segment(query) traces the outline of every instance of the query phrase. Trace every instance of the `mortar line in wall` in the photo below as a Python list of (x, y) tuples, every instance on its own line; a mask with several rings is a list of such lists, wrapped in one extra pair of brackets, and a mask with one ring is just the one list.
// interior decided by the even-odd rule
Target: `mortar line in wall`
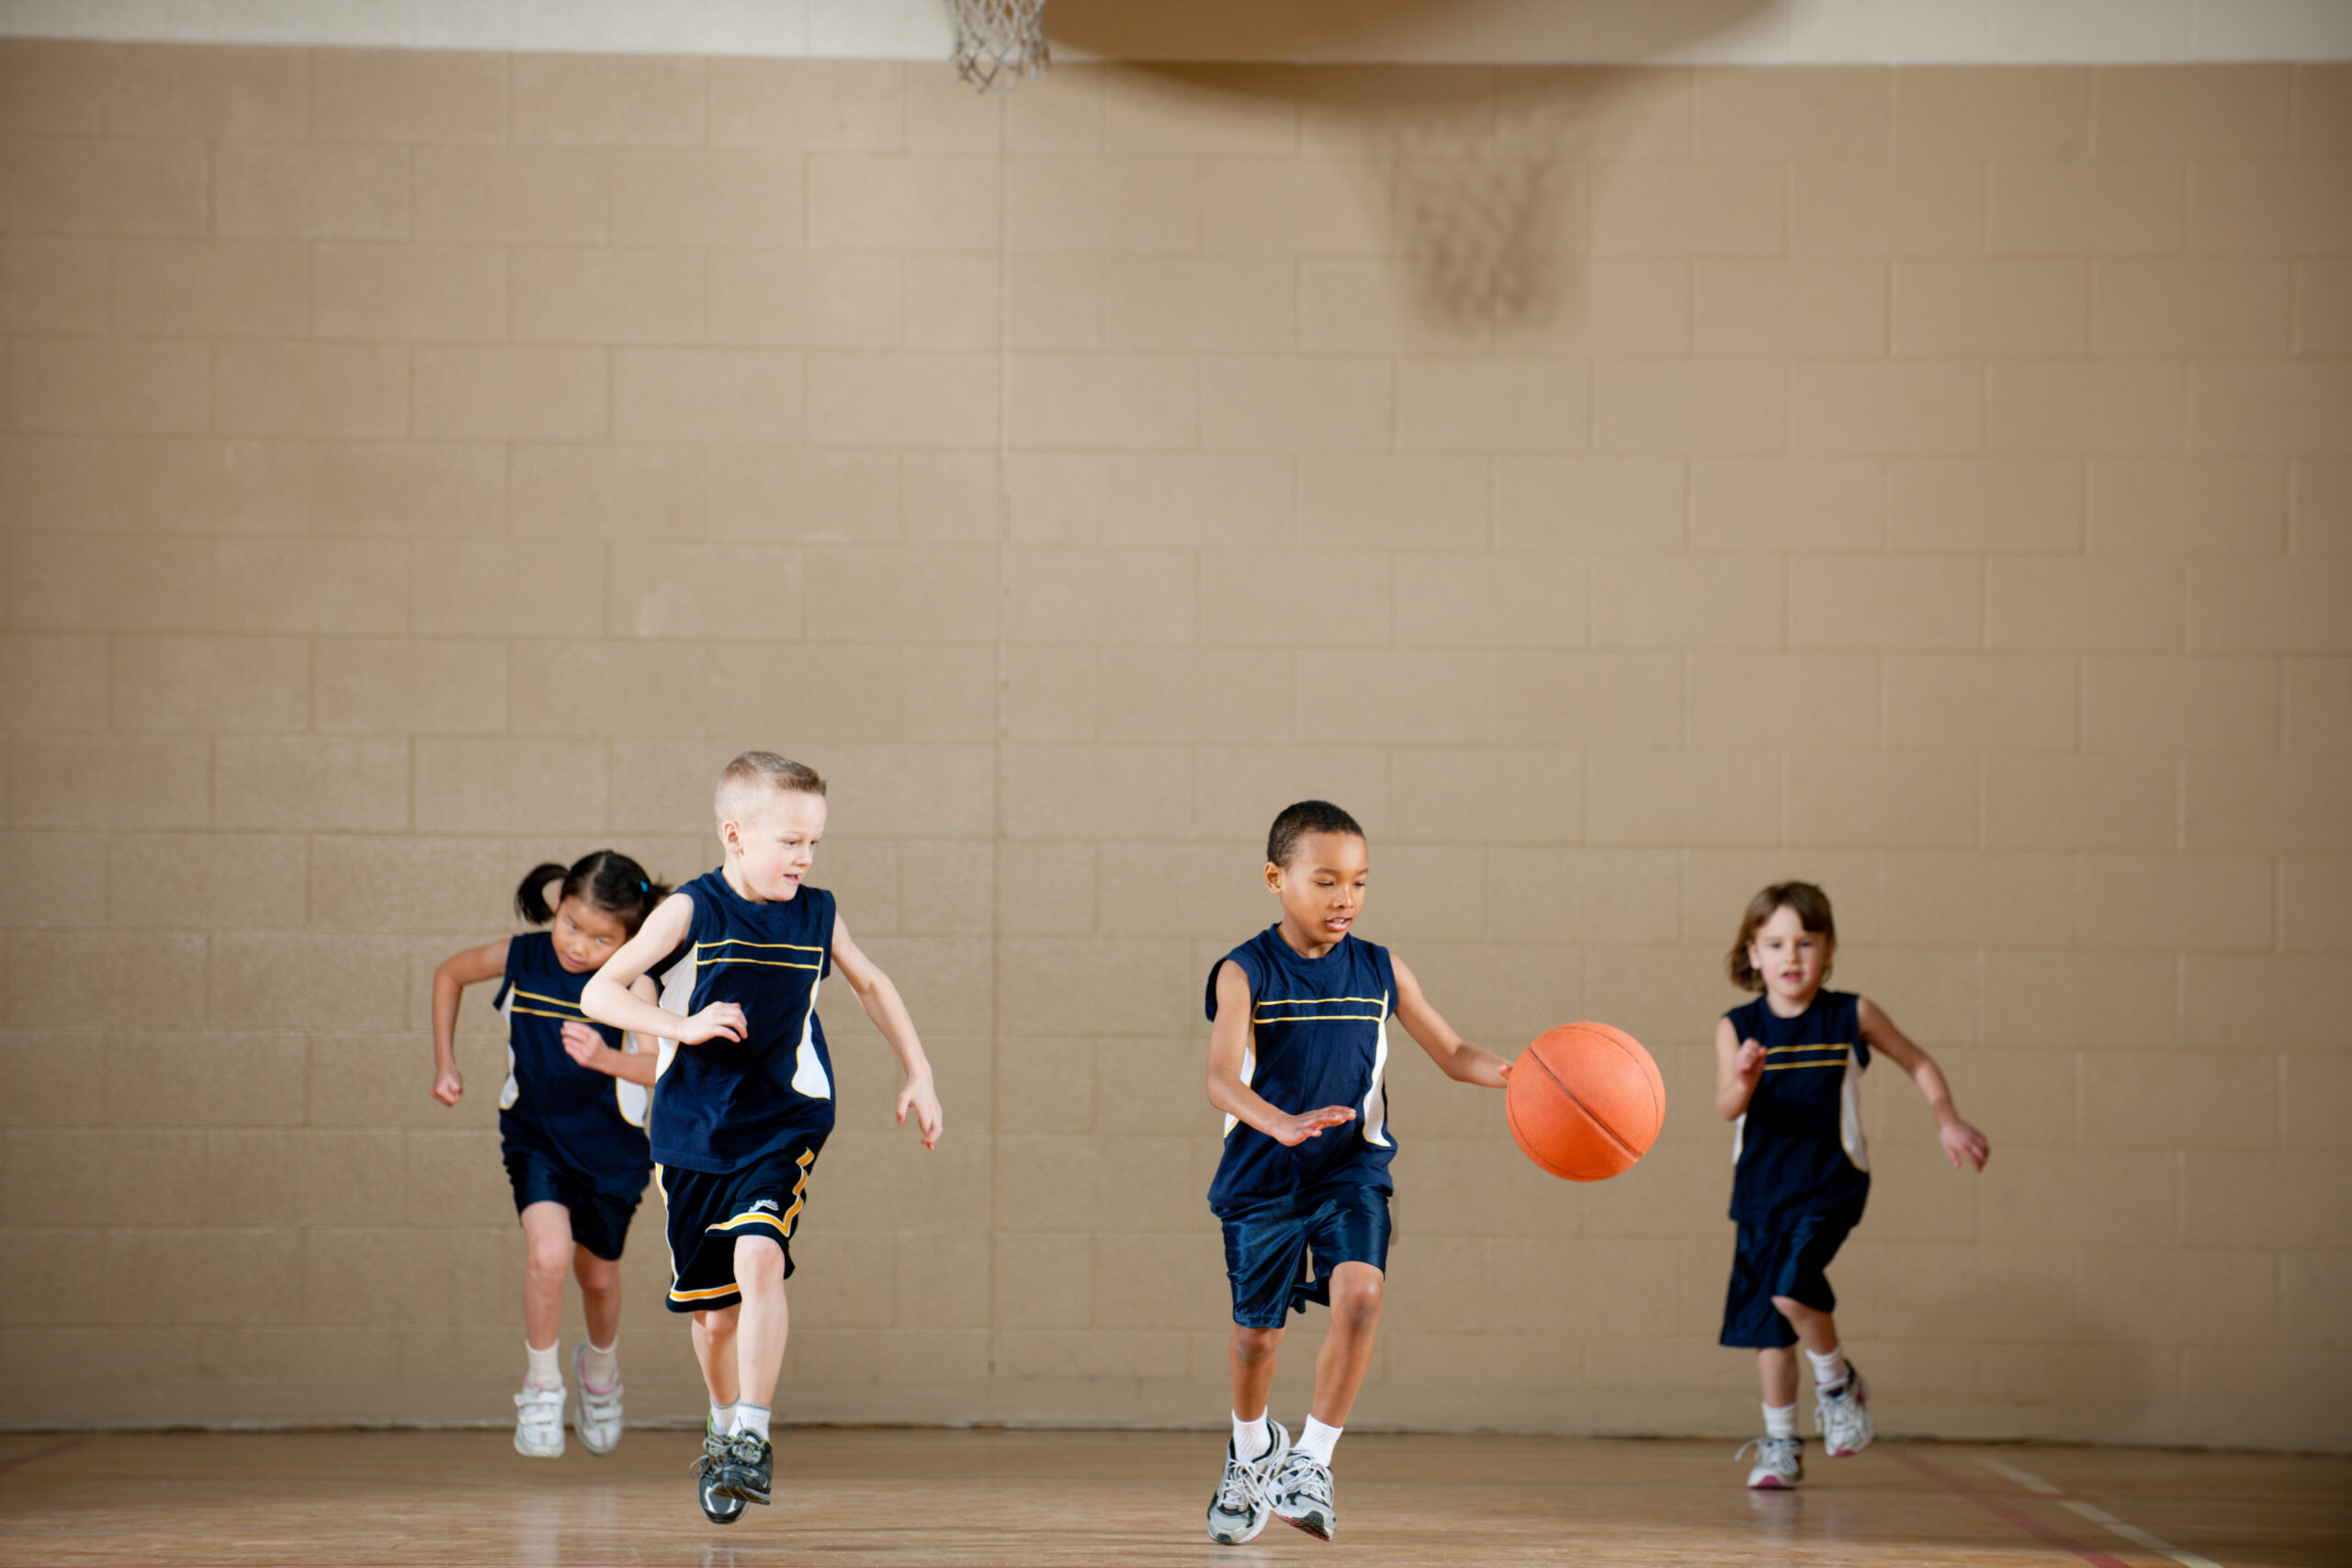
[[(1010, 350), (1012, 299), (1007, 190), (1009, 172), (1001, 101), (991, 102), (998, 120), (999, 341), (996, 505), (998, 539), (991, 825), (991, 916), (989, 926), (990, 1017), (989, 1049), (990, 1114), (986, 1162), (990, 1220), (988, 1227), (990, 1242), (986, 1266), (989, 1337), (984, 1360), (991, 1386), (995, 1382), (997, 1340), (1003, 1328), (999, 1317), (994, 1215), (1000, 1180), (998, 1123), (1001, 1110), (1001, 1056), (1002, 987), (1001, 908), (1005, 838), (1009, 714), (1009, 645), (1006, 609), (1011, 561), (1011, 501), (1009, 486)], [(803, 171), (804, 203), (809, 185)]]

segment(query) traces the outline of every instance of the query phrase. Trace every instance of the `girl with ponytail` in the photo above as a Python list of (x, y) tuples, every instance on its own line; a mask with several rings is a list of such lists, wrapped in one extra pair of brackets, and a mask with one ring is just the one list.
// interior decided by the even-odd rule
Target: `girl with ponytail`
[(527, 1371), (517, 1405), (516, 1450), (529, 1457), (558, 1457), (563, 1450), (566, 1394), (557, 1353), (565, 1276), (579, 1278), (588, 1333), (572, 1359), (580, 1397), (574, 1424), (591, 1452), (608, 1453), (621, 1437), (623, 1414), (616, 1356), (620, 1295), (618, 1258), (652, 1164), (644, 1123), (657, 1060), (653, 1044), (590, 1021), (578, 1006), (583, 985), (671, 891), (626, 856), (606, 849), (566, 867), (550, 862), (532, 868), (515, 891), (515, 909), (531, 925), (549, 927), (461, 951), (442, 963), (435, 973), (432, 1004), (435, 1100), (454, 1108), (464, 1093), (454, 1049), (455, 1021), (466, 986), (499, 980), (492, 1005), (505, 1022), (509, 1066), (499, 1100), (503, 1156), (526, 1241), (524, 1306)]

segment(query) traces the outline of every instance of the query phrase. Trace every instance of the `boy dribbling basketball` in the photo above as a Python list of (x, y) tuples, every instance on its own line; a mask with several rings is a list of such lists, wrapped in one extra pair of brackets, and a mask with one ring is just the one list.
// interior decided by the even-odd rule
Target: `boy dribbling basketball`
[(1824, 1271), (1863, 1211), (1871, 1179), (1860, 1115), (1860, 1077), (1875, 1049), (1914, 1078), (1937, 1119), (1940, 1145), (1955, 1169), (1964, 1158), (1980, 1170), (1990, 1153), (1984, 1135), (1957, 1115), (1947, 1083), (1934, 1061), (1867, 998), (1823, 989), (1836, 949), (1834, 917), (1826, 895), (1811, 884), (1791, 881), (1766, 887), (1751, 899), (1726, 962), (1732, 982), (1761, 996), (1719, 1019), (1717, 1110), (1736, 1125), (1732, 1215), (1739, 1229), (1720, 1344), (1757, 1349), (1767, 1434), (1741, 1449), (1759, 1450), (1747, 1484), (1755, 1489), (1786, 1489), (1802, 1478), (1802, 1442), (1795, 1430), (1798, 1372), (1792, 1348), (1802, 1342), (1815, 1374), (1818, 1431), (1831, 1458), (1860, 1452), (1875, 1436), (1866, 1382), (1844, 1358), (1832, 1313), (1837, 1302)]
[[(1370, 860), (1363, 829), (1348, 813), (1324, 801), (1305, 801), (1283, 810), (1270, 830), (1263, 880), (1281, 904), (1281, 920), (1220, 960), (1209, 976), (1207, 1097), (1226, 1116), (1225, 1149), (1208, 1198), (1222, 1224), (1234, 1319), (1230, 1353), (1233, 1427), (1224, 1473), (1206, 1513), (1211, 1540), (1231, 1545), (1252, 1540), (1272, 1516), (1327, 1540), (1335, 1534), (1332, 1452), (1371, 1361), (1385, 1274), (1394, 1142), (1384, 1100), (1389, 1019), (1393, 1016), (1451, 1078), (1501, 1089), (1509, 1068), (1503, 1058), (1464, 1042), (1429, 1003), (1407, 965), (1350, 932), (1363, 903)], [(1265, 1412), (1286, 1316), (1311, 1300), (1329, 1305), (1332, 1323), (1317, 1360), (1314, 1400), (1296, 1447)]]

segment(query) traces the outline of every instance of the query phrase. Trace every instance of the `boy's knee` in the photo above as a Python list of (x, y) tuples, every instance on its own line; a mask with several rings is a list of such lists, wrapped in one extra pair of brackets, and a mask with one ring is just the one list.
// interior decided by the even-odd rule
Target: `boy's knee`
[(618, 1288), (621, 1280), (618, 1261), (601, 1258), (582, 1250), (577, 1255), (576, 1274), (582, 1291), (589, 1294), (604, 1295)]
[(526, 1268), (532, 1275), (543, 1280), (551, 1280), (560, 1283), (571, 1270), (572, 1244), (567, 1236), (560, 1240), (534, 1238), (526, 1245)]
[(1273, 1355), (1282, 1337), (1282, 1328), (1254, 1327), (1237, 1324), (1234, 1328), (1232, 1345), (1233, 1354), (1245, 1362), (1257, 1362)]
[(734, 1258), (734, 1269), (737, 1285), (746, 1295), (781, 1290), (785, 1280), (784, 1255), (781, 1247), (763, 1237), (746, 1237), (737, 1242)]
[(1376, 1272), (1335, 1281), (1332, 1295), (1332, 1312), (1334, 1319), (1360, 1331), (1376, 1326), (1382, 1309), (1385, 1280)]

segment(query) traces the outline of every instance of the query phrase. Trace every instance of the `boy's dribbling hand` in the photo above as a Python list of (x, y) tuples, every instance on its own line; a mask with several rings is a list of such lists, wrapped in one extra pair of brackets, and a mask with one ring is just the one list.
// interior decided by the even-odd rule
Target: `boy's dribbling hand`
[(1331, 1128), (1354, 1121), (1355, 1111), (1351, 1108), (1335, 1106), (1286, 1116), (1267, 1131), (1269, 1134), (1284, 1146), (1294, 1146)]
[(1964, 1157), (1976, 1169), (1981, 1171), (1989, 1156), (1989, 1142), (1982, 1133), (1967, 1122), (1953, 1117), (1939, 1123), (1938, 1138), (1953, 1168), (1959, 1168)]
[(943, 1114), (933, 1083), (926, 1077), (920, 1079), (910, 1079), (901, 1087), (896, 1103), (896, 1117), (899, 1124), (903, 1125), (910, 1110), (915, 1113), (923, 1145), (927, 1150), (934, 1147), (943, 1129)]
[(574, 1021), (565, 1021), (560, 1029), (561, 1043), (568, 1055), (582, 1066), (593, 1066), (600, 1055), (606, 1047), (603, 1037), (587, 1025)]
[(736, 1042), (745, 1039), (748, 1032), (746, 1015), (739, 1005), (729, 1002), (716, 1002), (686, 1018), (674, 1037), (680, 1044), (696, 1044), (721, 1038)]
[(1743, 1079), (1751, 1079), (1759, 1076), (1766, 1063), (1767, 1054), (1765, 1048), (1757, 1040), (1749, 1039), (1742, 1043), (1735, 1060), (1734, 1068), (1736, 1075)]
[(436, 1071), (432, 1091), (434, 1097), (446, 1106), (455, 1107), (458, 1102), (463, 1091), (461, 1076), (454, 1065)]

